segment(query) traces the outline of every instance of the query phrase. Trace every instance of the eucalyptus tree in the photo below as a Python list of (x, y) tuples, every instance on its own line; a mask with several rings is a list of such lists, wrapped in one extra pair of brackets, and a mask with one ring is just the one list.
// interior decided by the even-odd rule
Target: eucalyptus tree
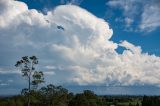
[(28, 82), (28, 88), (26, 89), (25, 90), (28, 97), (28, 101), (27, 102), (28, 106), (30, 106), (30, 97), (31, 89), (35, 89), (37, 88), (39, 84), (44, 83), (44, 76), (42, 71), (36, 71), (35, 66), (36, 65), (38, 64), (38, 58), (35, 56), (27, 57), (29, 56), (25, 56), (20, 59), (22, 60), (17, 61), (15, 65), (15, 66), (20, 68), (22, 75)]

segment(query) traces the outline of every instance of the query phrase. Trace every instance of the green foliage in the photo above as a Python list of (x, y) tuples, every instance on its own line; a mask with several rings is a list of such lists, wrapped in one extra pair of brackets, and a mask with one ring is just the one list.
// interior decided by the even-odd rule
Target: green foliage
[(100, 100), (98, 96), (94, 94), (95, 93), (89, 90), (85, 90), (83, 93), (75, 95), (73, 99), (70, 101), (68, 106), (103, 106), (103, 102)]
[(44, 81), (43, 72), (39, 71), (41, 72), (35, 71), (33, 75), (32, 74), (33, 81), (32, 82), (33, 88), (37, 88), (38, 86), (38, 84), (43, 83), (44, 83)]
[(138, 102), (136, 105), (136, 106), (140, 106)]
[[(61, 86), (57, 86), (50, 84), (48, 85), (43, 87), (37, 90), (31, 90), (30, 93), (30, 106), (114, 106), (112, 105), (117, 106), (160, 106), (160, 97), (158, 96), (143, 96), (145, 97), (137, 96), (98, 96), (93, 92), (89, 90), (86, 90), (82, 93), (77, 94), (69, 93), (67, 89), (66, 89)], [(0, 106), (27, 106), (26, 96), (28, 95), (22, 93), (22, 95), (19, 95), (11, 97), (0, 98)], [(26, 92), (25, 90), (24, 88), (24, 92)]]
[(69, 104), (69, 106), (89, 106), (89, 102), (87, 100), (86, 96), (83, 94), (77, 94)]
[(160, 106), (160, 97), (156, 96), (145, 96), (143, 97), (142, 106)]
[(61, 86), (55, 86), (51, 84), (49, 85), (45, 86), (47, 87), (42, 87), (39, 91), (40, 95), (42, 95), (42, 98), (41, 98), (43, 102), (44, 105), (50, 104), (50, 106), (54, 105), (55, 106), (67, 106), (63, 104), (67, 104), (68, 102), (68, 90), (64, 88)]

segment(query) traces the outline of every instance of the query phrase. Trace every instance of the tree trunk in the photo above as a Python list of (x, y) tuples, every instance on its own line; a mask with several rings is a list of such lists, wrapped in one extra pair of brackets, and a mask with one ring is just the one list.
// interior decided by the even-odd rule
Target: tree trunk
[(28, 88), (29, 92), (28, 97), (28, 106), (30, 106), (30, 88), (31, 80), (30, 76), (31, 78), (31, 73), (29, 73), (29, 80), (28, 84), (29, 82)]

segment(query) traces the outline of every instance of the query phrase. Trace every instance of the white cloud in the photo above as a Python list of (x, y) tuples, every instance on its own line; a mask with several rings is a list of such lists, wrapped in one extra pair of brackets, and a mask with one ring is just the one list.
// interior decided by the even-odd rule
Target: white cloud
[(126, 17), (124, 20), (126, 24), (126, 27), (131, 27), (129, 26), (133, 23), (133, 19)]
[[(0, 27), (4, 27), (10, 24), (15, 17), (16, 19), (16, 16), (22, 13), (27, 10), (28, 10), (28, 8), (26, 4), (25, 3), (11, 0), (1, 0), (0, 3)], [(15, 12), (10, 11), (12, 10)]]
[[(6, 86), (10, 84), (8, 83), (9, 81), (8, 79), (7, 83), (4, 81), (0, 80), (0, 86)], [(10, 83), (11, 83), (11, 82), (10, 81)]]
[(121, 9), (122, 11), (122, 16), (124, 16), (124, 18), (120, 17), (116, 18), (115, 21), (118, 22), (116, 21), (123, 23), (124, 25), (124, 31), (132, 31), (130, 32), (134, 31), (132, 27), (132, 25), (135, 21), (134, 19), (136, 15), (138, 15), (140, 11), (139, 6), (138, 8), (137, 4), (142, 3), (138, 0), (111, 0), (107, 2), (106, 5), (111, 7)]
[[(112, 37), (113, 31), (109, 27), (108, 23), (104, 20), (97, 17), (92, 14), (86, 10), (74, 5), (63, 5), (56, 7), (53, 11), (49, 11), (46, 15), (39, 13), (35, 10), (28, 10), (26, 4), (16, 1), (10, 0), (6, 0), (2, 2), (0, 0), (0, 4), (8, 3), (1, 10), (5, 9), (7, 11), (0, 11), (1, 17), (5, 17), (7, 13), (12, 14), (17, 11), (16, 7), (17, 8), (24, 6), (24, 11), (21, 11), (16, 14), (10, 15), (4, 21), (4, 18), (0, 18), (0, 22), (4, 24), (0, 24), (0, 33), (1, 38), (0, 47), (2, 48), (1, 52), (3, 60), (8, 59), (8, 55), (12, 57), (13, 62), (6, 62), (12, 64), (16, 61), (19, 56), (28, 55), (37, 55), (40, 59), (40, 64), (46, 66), (45, 68), (50, 69), (54, 69), (54, 71), (46, 71), (45, 73), (48, 75), (54, 75), (53, 79), (62, 83), (74, 83), (84, 85), (126, 85), (132, 85), (137, 84), (141, 85), (145, 84), (156, 85), (160, 85), (160, 72), (159, 74), (160, 66), (160, 58), (154, 55), (150, 55), (146, 53), (142, 53), (141, 47), (130, 43), (126, 41), (123, 41), (119, 44), (112, 41), (109, 39)], [(117, 54), (116, 50), (118, 46), (122, 46), (127, 49), (121, 54)], [(56, 27), (60, 26), (64, 28), (64, 31)], [(16, 8), (12, 8), (15, 4)]]
[(49, 65), (45, 66), (46, 69), (53, 70), (57, 68), (54, 66), (50, 66)]
[(139, 26), (141, 30), (144, 30), (149, 32), (154, 30), (158, 28), (159, 26), (160, 28), (160, 11), (159, 13), (160, 9), (160, 6), (159, 8), (160, 4), (160, 3), (156, 4), (158, 3), (152, 3), (150, 4), (146, 4), (144, 7), (144, 12), (143, 12), (141, 17), (142, 19), (140, 26)]
[[(151, 1), (141, 0), (112, 0), (108, 2), (107, 1), (107, 5), (115, 8), (119, 8), (122, 9), (123, 12), (124, 20), (126, 27), (132, 27), (132, 23), (134, 24), (133, 29), (136, 25), (136, 28), (133, 30), (129, 30), (132, 31), (145, 31), (150, 32), (156, 30), (160, 25), (160, 8), (159, 9), (160, 2), (157, 0), (149, 0)], [(138, 18), (138, 22), (137, 20)]]
[(60, 3), (63, 4), (70, 4), (79, 5), (84, 1), (82, 0), (60, 0)]
[(44, 75), (53, 75), (51, 76), (55, 75), (55, 72), (54, 71), (44, 71)]
[(141, 53), (142, 51), (140, 46), (135, 46), (132, 44), (126, 41), (124, 41), (120, 43), (119, 46), (125, 47), (127, 49), (133, 52), (134, 53), (142, 54)]
[(12, 83), (14, 81), (12, 79), (8, 79), (8, 81), (6, 82)]
[(9, 84), (5, 83), (0, 83), (0, 86), (7, 86)]
[(20, 71), (19, 70), (15, 70), (7, 68), (0, 68), (0, 74), (20, 74)]

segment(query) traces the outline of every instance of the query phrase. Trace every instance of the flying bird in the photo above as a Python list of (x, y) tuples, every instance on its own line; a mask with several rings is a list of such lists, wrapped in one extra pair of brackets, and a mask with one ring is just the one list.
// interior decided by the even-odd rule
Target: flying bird
[[(57, 25), (57, 28), (64, 31), (65, 30), (64, 27), (60, 26), (62, 25)], [(45, 21), (48, 23), (50, 23), (50, 21), (48, 20)]]
[(65, 30), (62, 26), (58, 25), (57, 28), (64, 31)]

